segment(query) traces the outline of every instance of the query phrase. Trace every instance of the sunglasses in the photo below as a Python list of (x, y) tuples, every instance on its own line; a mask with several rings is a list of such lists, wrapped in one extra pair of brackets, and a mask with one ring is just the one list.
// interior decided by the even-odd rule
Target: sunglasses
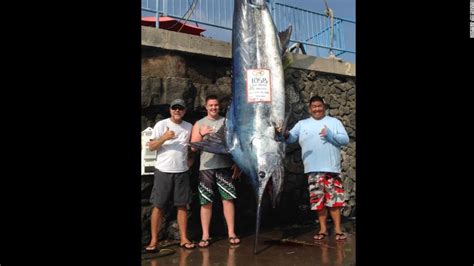
[(170, 108), (173, 110), (180, 110), (180, 111), (184, 110), (184, 108), (180, 106), (174, 106)]

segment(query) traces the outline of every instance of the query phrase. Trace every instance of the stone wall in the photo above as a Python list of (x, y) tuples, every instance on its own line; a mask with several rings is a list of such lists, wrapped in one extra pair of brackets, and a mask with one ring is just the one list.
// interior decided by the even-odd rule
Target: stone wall
[[(204, 106), (207, 94), (217, 94), (220, 98), (224, 117), (230, 101), (231, 85), (231, 59), (193, 55), (144, 46), (142, 46), (142, 130), (148, 127), (153, 127), (156, 122), (169, 116), (168, 103), (176, 98), (183, 98), (190, 108), (183, 120), (193, 123), (206, 115)], [(347, 206), (343, 210), (343, 216), (355, 217), (355, 193), (356, 189), (355, 160), (356, 131), (355, 114), (355, 77), (331, 74), (307, 70), (289, 68), (285, 73), (286, 83), (287, 109), (291, 104), (292, 112), (289, 122), (289, 129), (299, 120), (309, 117), (307, 107), (310, 96), (321, 95), (329, 106), (328, 113), (342, 121), (350, 137), (350, 143), (342, 149), (342, 164)], [(268, 197), (264, 200), (262, 210), (262, 228), (279, 226), (311, 224), (315, 222), (316, 216), (315, 212), (309, 210), (309, 198), (306, 178), (303, 174), (303, 166), (301, 160), (301, 150), (298, 144), (287, 145), (287, 154), (285, 162), (285, 183), (280, 203), (275, 210), (271, 208)], [(239, 198), (235, 200), (236, 210), (236, 229), (238, 234), (255, 231), (255, 197), (248, 179), (244, 175), (236, 185)], [(199, 203), (197, 191), (198, 161), (192, 168), (191, 182), (193, 187), (193, 202), (189, 211), (188, 232), (190, 239), (199, 239), (201, 234), (199, 214)], [(149, 218), (151, 206), (148, 201), (153, 183), (153, 176), (142, 176), (142, 240), (144, 244), (149, 241)], [(226, 234), (225, 222), (220, 202), (215, 202), (210, 234), (216, 236)], [(160, 238), (178, 239), (175, 211), (171, 208), (172, 212), (167, 212)]]

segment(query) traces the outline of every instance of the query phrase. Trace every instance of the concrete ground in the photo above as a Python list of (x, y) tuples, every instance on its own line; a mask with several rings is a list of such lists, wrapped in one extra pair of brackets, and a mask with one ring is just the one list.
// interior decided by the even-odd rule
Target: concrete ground
[(205, 266), (212, 265), (245, 266), (258, 265), (262, 266), (279, 265), (355, 265), (355, 257), (356, 249), (355, 244), (356, 238), (355, 231), (348, 233), (346, 241), (336, 241), (334, 233), (330, 231), (330, 235), (323, 241), (315, 242), (312, 238), (317, 231), (313, 228), (305, 229), (283, 230), (273, 230), (260, 233), (258, 241), (257, 254), (254, 254), (254, 247), (255, 235), (241, 236), (241, 244), (234, 246), (229, 245), (226, 239), (215, 240), (208, 248), (197, 248), (190, 250), (183, 249), (176, 245), (167, 247), (175, 251), (173, 254), (161, 257), (148, 259), (142, 256), (142, 266), (149, 265), (153, 266), (174, 265), (184, 266), (187, 265), (200, 265)]

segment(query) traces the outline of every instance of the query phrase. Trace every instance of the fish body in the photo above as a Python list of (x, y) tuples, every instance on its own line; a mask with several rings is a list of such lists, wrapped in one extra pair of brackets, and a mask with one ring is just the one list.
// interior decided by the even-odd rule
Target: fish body
[(285, 142), (277, 141), (276, 128), (286, 128), (285, 109), (285, 98), (284, 75), (282, 58), (291, 34), (291, 26), (279, 36), (277, 32), (269, 9), (264, 0), (234, 0), (234, 7), (232, 37), (232, 98), (230, 107), (226, 114), (225, 127), (202, 142), (190, 143), (193, 147), (210, 152), (219, 153), (230, 153), (234, 161), (243, 172), (249, 177), (257, 199), (256, 233), (254, 253), (256, 253), (262, 198), (268, 183), (272, 184), (270, 193), (274, 208), (281, 193), (284, 176), (284, 168), (283, 161), (285, 154)]
[(283, 127), (285, 112), (285, 101), (284, 78), (279, 39), (270, 13), (264, 1), (236, 0), (234, 8), (232, 44), (232, 99), (226, 122), (226, 141), (228, 149), (236, 163), (250, 179), (260, 203), (265, 187), (271, 176), (273, 183), (273, 202), (275, 202), (281, 188), (283, 176), (283, 160), (285, 152), (285, 143), (275, 141), (275, 127)]
[(232, 158), (243, 172), (249, 177), (257, 199), (256, 244), (260, 219), (260, 207), (265, 189), (270, 180), (272, 189), (271, 196), (274, 207), (281, 192), (284, 176), (284, 168), (283, 161), (285, 154), (285, 142), (276, 141), (275, 128), (283, 126), (285, 118), (285, 98), (284, 75), (282, 61), (283, 49), (270, 13), (265, 1), (235, 0), (234, 5), (232, 44), (232, 99), (225, 126), (226, 142), (228, 151), (232, 154)]

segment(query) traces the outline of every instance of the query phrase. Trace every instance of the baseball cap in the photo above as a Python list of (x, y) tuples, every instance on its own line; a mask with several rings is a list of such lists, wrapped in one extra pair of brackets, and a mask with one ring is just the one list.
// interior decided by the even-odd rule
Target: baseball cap
[(184, 100), (180, 99), (176, 99), (172, 101), (170, 105), (171, 109), (172, 107), (177, 105), (182, 107), (185, 108), (186, 108), (186, 106)]

